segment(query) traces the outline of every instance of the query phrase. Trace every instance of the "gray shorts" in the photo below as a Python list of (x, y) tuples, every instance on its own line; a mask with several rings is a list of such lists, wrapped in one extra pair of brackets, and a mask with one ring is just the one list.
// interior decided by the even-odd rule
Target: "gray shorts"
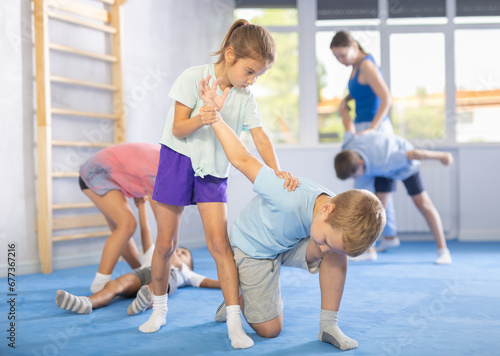
[(244, 301), (244, 314), (248, 323), (262, 323), (273, 319), (279, 315), (283, 309), (283, 302), (281, 298), (280, 287), (280, 270), (282, 265), (291, 267), (300, 268), (307, 270), (311, 273), (318, 273), (321, 259), (308, 266), (306, 259), (306, 253), (310, 238), (301, 240), (295, 248), (281, 253), (274, 259), (260, 259), (252, 258), (236, 247), (234, 247), (234, 257), (238, 271), (240, 287)]
[(141, 285), (145, 285), (149, 284), (152, 280), (151, 273), (151, 267), (145, 267), (145, 268), (134, 270), (131, 273), (139, 278), (141, 282)]
[[(151, 267), (145, 267), (145, 268), (134, 270), (131, 273), (139, 278), (141, 282), (141, 285), (145, 285), (149, 284), (152, 280), (151, 273)], [(171, 269), (168, 287), (168, 296), (170, 296), (174, 294), (177, 289), (178, 282), (177, 279), (177, 275), (173, 269)]]

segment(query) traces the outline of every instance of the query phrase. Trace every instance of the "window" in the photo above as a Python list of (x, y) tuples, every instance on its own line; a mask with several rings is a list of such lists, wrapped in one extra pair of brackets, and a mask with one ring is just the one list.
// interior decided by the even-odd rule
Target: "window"
[[(319, 131), (319, 142), (341, 142), (344, 130), (340, 116), (338, 114), (338, 108), (341, 101), (348, 93), (347, 85), (352, 71), (352, 67), (346, 67), (337, 61), (330, 49), (330, 44), (335, 32), (327, 31), (316, 32), (316, 51), (317, 65), (318, 87), (318, 109)], [(376, 62), (380, 64), (380, 35), (378, 31), (350, 31), (351, 35), (359, 42), (366, 52), (372, 54)]]
[(395, 132), (408, 139), (445, 138), (445, 69), (444, 46), (444, 35), (440, 33), (419, 33), (417, 34), (391, 34), (390, 39), (390, 65), (391, 91), (393, 102), (391, 113), (391, 117)]
[[(277, 48), (278, 61), (274, 63), (273, 67), (250, 88), (255, 95), (263, 121), (266, 132), (274, 143), (298, 144), (299, 140), (299, 89), (298, 80), (299, 66), (298, 43), (298, 33), (294, 27), (289, 31), (273, 31), (272, 26), (279, 25), (294, 26), (298, 23), (297, 10), (289, 8), (280, 9), (236, 9), (234, 19), (243, 18), (254, 24), (262, 25), (269, 29), (275, 41)], [(244, 138), (246, 143), (248, 144), (248, 138)]]
[(317, 0), (317, 20), (349, 20), (353, 19), (357, 20), (364, 19), (372, 19), (378, 17), (378, 7), (377, 0), (357, 0), (343, 1)]
[(456, 89), (456, 141), (461, 142), (500, 142), (500, 69), (498, 65), (500, 58), (497, 47), (492, 43), (497, 43), (500, 36), (500, 29), (496, 30), (456, 30), (455, 35), (455, 57), (456, 63), (455, 67)]
[(446, 0), (398, 0), (396, 1), (388, 1), (389, 13), (389, 18), (403, 18), (426, 17), (442, 17), (446, 16)]

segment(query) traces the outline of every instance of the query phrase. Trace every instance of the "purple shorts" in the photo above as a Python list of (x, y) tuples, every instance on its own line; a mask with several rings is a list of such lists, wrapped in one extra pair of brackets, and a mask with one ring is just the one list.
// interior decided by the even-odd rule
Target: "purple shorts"
[(161, 203), (177, 206), (185, 206), (199, 203), (218, 202), (227, 203), (227, 197), (226, 193), (227, 183), (227, 178), (219, 178), (208, 175), (202, 178), (195, 175), (190, 158), (175, 151), (164, 145), (161, 145), (160, 157), (153, 195), (153, 199)]

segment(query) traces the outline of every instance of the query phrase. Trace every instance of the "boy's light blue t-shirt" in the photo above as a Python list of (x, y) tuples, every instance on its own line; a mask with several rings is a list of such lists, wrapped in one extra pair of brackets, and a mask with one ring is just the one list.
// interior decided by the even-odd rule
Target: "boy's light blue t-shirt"
[(269, 258), (273, 259), (280, 253), (293, 248), (303, 239), (309, 237), (313, 214), (314, 205), (317, 197), (323, 193), (333, 197), (334, 195), (331, 191), (312, 181), (301, 178), (299, 187), (294, 191), (289, 192), (284, 186), (284, 180), (277, 177), (274, 171), (266, 166), (262, 166), (255, 180), (253, 189), (257, 194), (237, 217), (232, 226), (230, 233), (230, 240), (232, 245), (237, 247), (253, 258)]
[(342, 147), (343, 150), (352, 150), (358, 153), (362, 158), (365, 164), (365, 169), (364, 174), (376, 177), (384, 177), (397, 180), (404, 180), (415, 174), (419, 171), (420, 161), (416, 160), (407, 160), (406, 152), (415, 149), (409, 141), (397, 135), (392, 135), (376, 132), (371, 132), (360, 135), (356, 135), (351, 132), (346, 132), (344, 136), (344, 141)]
[[(203, 127), (186, 137), (181, 139), (176, 138), (172, 133), (175, 102), (171, 106), (160, 142), (177, 152), (191, 158), (193, 168), (196, 176), (204, 177), (206, 174), (221, 178), (228, 177), (229, 163), (220, 143), (209, 125)], [(249, 89), (238, 89), (233, 87), (230, 90), (223, 108), (221, 115), (224, 120), (235, 132), (239, 136), (242, 130), (248, 130), (262, 126), (262, 120), (255, 100)], [(216, 78), (213, 64), (188, 68), (175, 81), (169, 93), (170, 98), (192, 108), (190, 118), (198, 115), (204, 103), (199, 97), (199, 84), (201, 80), (211, 74), (210, 87)], [(219, 96), (223, 94), (222, 90), (218, 87)]]

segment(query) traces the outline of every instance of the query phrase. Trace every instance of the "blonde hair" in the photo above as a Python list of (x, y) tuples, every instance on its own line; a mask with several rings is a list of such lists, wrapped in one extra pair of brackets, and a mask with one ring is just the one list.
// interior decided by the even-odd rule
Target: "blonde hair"
[(353, 176), (358, 169), (361, 164), (360, 161), (360, 157), (355, 151), (349, 150), (343, 150), (335, 156), (334, 162), (334, 166), (336, 173), (337, 177), (342, 180), (348, 179)]
[(342, 231), (342, 238), (346, 254), (352, 257), (360, 255), (368, 249), (376, 240), (381, 234), (386, 222), (386, 216), (384, 207), (378, 198), (372, 193), (366, 190), (361, 190), (353, 189), (339, 194), (332, 198), (332, 203), (336, 204), (334, 211), (327, 217), (326, 222), (334, 229)]
[(225, 53), (228, 46), (233, 48), (236, 60), (243, 58), (251, 58), (255, 60), (264, 60), (268, 66), (272, 65), (276, 60), (277, 56), (275, 43), (273, 38), (269, 32), (262, 26), (250, 24), (245, 19), (240, 19), (235, 21), (227, 33), (222, 43), (220, 50), (212, 54), (220, 56), (216, 64), (219, 64), (225, 62)]

